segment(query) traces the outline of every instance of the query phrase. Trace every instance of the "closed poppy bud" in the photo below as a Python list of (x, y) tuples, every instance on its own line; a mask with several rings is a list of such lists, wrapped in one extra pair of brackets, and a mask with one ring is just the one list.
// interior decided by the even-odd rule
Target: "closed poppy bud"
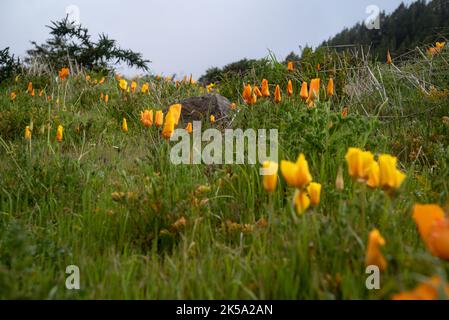
[(63, 130), (64, 130), (62, 125), (59, 125), (57, 128), (56, 138), (58, 142), (61, 142), (63, 139)]
[(334, 82), (333, 78), (330, 78), (328, 82), (327, 89), (327, 95), (330, 97), (334, 96)]
[(289, 80), (287, 86), (287, 94), (288, 96), (292, 96), (293, 94), (293, 87), (292, 82), (293, 81)]
[(395, 189), (399, 188), (405, 178), (405, 174), (400, 171), (396, 168), (397, 158), (389, 155), (380, 155), (378, 160), (379, 166), (379, 183), (382, 188), (387, 189)]
[(294, 65), (292, 61), (289, 61), (287, 67), (288, 71), (294, 71)]
[(305, 99), (306, 101), (309, 95), (308, 92), (308, 83), (304, 81), (302, 84), (300, 94), (301, 99), (305, 101)]
[(288, 161), (281, 161), (281, 170), (282, 174), (288, 185), (300, 189), (304, 188), (307, 185), (312, 181), (312, 177), (310, 173), (307, 160), (305, 158), (304, 154), (300, 154), (296, 163)]
[(126, 80), (122, 79), (119, 82), (119, 86), (121, 90), (126, 91), (128, 87), (128, 84)]
[(320, 84), (321, 81), (320, 78), (314, 78), (316, 79), (312, 79), (310, 84), (309, 95), (308, 99), (313, 102), (316, 98), (317, 99), (319, 100)]
[(189, 133), (189, 134), (193, 132), (193, 129), (192, 124), (190, 121), (187, 125), (185, 130)]
[(142, 112), (141, 113), (141, 122), (145, 127), (149, 127), (153, 125), (153, 110), (146, 110)]
[(387, 262), (384, 257), (380, 249), (380, 248), (386, 244), (385, 240), (377, 229), (375, 229), (370, 232), (368, 242), (365, 259), (365, 265), (368, 266), (374, 265), (378, 267), (380, 271), (385, 271), (387, 267)]
[(104, 98), (105, 103), (107, 104), (109, 100), (109, 96), (107, 93)]
[(254, 89), (254, 93), (257, 97), (261, 97), (263, 96), (261, 92), (257, 86), (255, 86)]
[(164, 126), (162, 132), (162, 136), (167, 139), (171, 138), (171, 137), (173, 134), (175, 125), (175, 121), (173, 116), (170, 112), (166, 114)]
[(322, 185), (318, 183), (313, 182), (309, 184), (309, 185), (307, 188), (308, 193), (310, 197), (311, 205), (314, 206), (318, 206), (320, 202), (320, 200)]
[(31, 138), (31, 133), (30, 126), (26, 126), (25, 131), (25, 138), (26, 140), (30, 140)]
[(275, 103), (280, 103), (282, 99), (281, 97), (281, 93), (279, 85), (277, 85), (275, 89), (275, 95), (274, 99)]
[(38, 93), (39, 97), (42, 97), (43, 93), (43, 90), (42, 89), (38, 91), (40, 92)]
[(390, 65), (392, 64), (392, 58), (389, 50), (387, 50), (387, 64)]
[(263, 186), (265, 190), (269, 193), (273, 193), (276, 189), (278, 177), (278, 163), (270, 161), (265, 161), (263, 164), (264, 173), (263, 178)]
[(35, 95), (35, 89), (32, 89), (31, 94), (32, 97), (36, 96)]
[(213, 123), (215, 122), (215, 116), (214, 115), (210, 115), (210, 122)]
[(33, 91), (33, 86), (32, 82), (30, 82), (28, 83), (27, 92), (30, 93)]
[(124, 132), (128, 132), (128, 129), (127, 122), (126, 118), (123, 118), (122, 123), (122, 131)]
[(157, 127), (161, 127), (163, 124), (163, 112), (161, 110), (157, 110), (159, 111), (156, 111), (155, 118), (155, 124)]
[(132, 93), (135, 93), (137, 87), (137, 83), (134, 81), (132, 81), (131, 85), (131, 89)]
[(296, 211), (298, 215), (302, 215), (310, 206), (310, 199), (306, 191), (302, 190), (296, 190), (294, 197), (294, 204)]
[(173, 116), (175, 122), (175, 126), (177, 126), (178, 125), (181, 114), (182, 106), (181, 104), (174, 104), (169, 107), (169, 112), (171, 112)]
[(343, 170), (341, 166), (340, 166), (337, 173), (336, 183), (336, 189), (339, 190), (343, 190), (344, 188), (344, 183)]
[(262, 81), (262, 93), (263, 97), (270, 97), (270, 93), (269, 88), (268, 80), (264, 79)]

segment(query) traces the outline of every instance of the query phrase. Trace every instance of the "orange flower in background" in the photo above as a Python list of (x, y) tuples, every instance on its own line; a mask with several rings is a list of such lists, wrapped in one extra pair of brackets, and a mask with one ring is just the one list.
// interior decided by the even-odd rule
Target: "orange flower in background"
[(250, 84), (247, 84), (244, 89), (242, 96), (244, 100), (247, 104), (251, 104), (252, 94), (252, 88)]
[(327, 89), (327, 95), (330, 97), (334, 96), (334, 82), (333, 78), (330, 78), (328, 82)]
[(253, 105), (257, 103), (257, 95), (253, 92), (251, 96), (251, 99), (249, 105)]
[(398, 293), (392, 296), (391, 300), (435, 300), (439, 299), (439, 293), (443, 291), (446, 296), (445, 298), (449, 297), (449, 284), (444, 284), (439, 276), (434, 276), (417, 286), (416, 288), (410, 291), (406, 291)]
[(321, 65), (319, 64), (317, 64), (316, 69), (318, 72), (321, 71)]
[(57, 128), (56, 138), (58, 142), (62, 142), (63, 138), (63, 133), (64, 129), (62, 125), (59, 125)]
[(378, 266), (380, 271), (385, 271), (387, 267), (387, 262), (382, 254), (380, 248), (386, 244), (385, 240), (377, 229), (375, 229), (370, 232), (368, 242), (365, 259), (365, 265), (367, 266), (374, 265)]
[(70, 73), (69, 68), (62, 68), (59, 72), (59, 77), (61, 80), (65, 80), (69, 75)]
[(153, 110), (146, 110), (142, 112), (141, 111), (140, 117), (141, 115), (141, 123), (142, 123), (144, 127), (151, 127), (153, 124)]
[(193, 132), (193, 129), (192, 124), (193, 123), (189, 122), (186, 127), (185, 129), (189, 134)]
[(104, 99), (104, 94), (102, 91), (100, 95), (100, 100), (103, 101)]
[(263, 79), (262, 82), (262, 93), (263, 97), (270, 97), (270, 94), (268, 81), (267, 79)]
[(387, 50), (387, 57), (386, 61), (388, 65), (391, 65), (392, 63), (392, 58), (390, 52), (390, 50)]
[(135, 93), (137, 87), (137, 83), (134, 81), (132, 81), (131, 86), (131, 92), (134, 93)]
[(161, 110), (157, 110), (159, 111), (156, 111), (155, 116), (155, 123), (156, 127), (161, 127), (163, 124), (163, 112)]
[(289, 61), (287, 67), (288, 71), (294, 71), (294, 63), (291, 61)]
[(293, 81), (289, 80), (287, 86), (287, 94), (288, 96), (292, 96), (293, 94), (293, 87), (292, 82)]
[(312, 177), (310, 173), (308, 163), (304, 155), (305, 154), (300, 154), (295, 164), (289, 161), (281, 161), (281, 171), (284, 178), (289, 186), (295, 187), (299, 189), (303, 189), (312, 181)]
[(90, 75), (86, 75), (85, 78), (85, 79), (88, 83), (89, 81), (90, 83), (91, 77)]
[(10, 100), (13, 101), (15, 100), (17, 95), (16, 94), (15, 92), (11, 92), (10, 96)]
[(263, 96), (260, 90), (256, 85), (254, 88), (254, 93), (257, 97), (261, 97)]
[(165, 118), (165, 121), (164, 126), (162, 132), (162, 136), (167, 139), (170, 139), (173, 134), (175, 126), (175, 120), (173, 117), (172, 113), (168, 112)]
[(413, 218), (418, 228), (418, 230), (423, 241), (431, 253), (435, 256), (445, 260), (449, 260), (449, 219), (445, 217), (443, 209), (437, 205), (433, 204), (426, 205), (416, 204), (413, 209)]
[(210, 122), (213, 123), (215, 122), (215, 116), (214, 115), (210, 115)]
[(310, 206), (310, 199), (306, 191), (304, 190), (298, 190), (298, 188), (295, 192), (294, 197), (294, 206), (298, 215), (302, 215)]
[(102, 77), (100, 81), (99, 80), (99, 84), (103, 84), (105, 81), (105, 77)]
[(26, 126), (25, 131), (25, 135), (24, 135), (26, 140), (30, 140), (31, 138), (31, 133), (30, 126)]
[(181, 104), (174, 104), (169, 107), (169, 113), (172, 113), (173, 118), (175, 122), (175, 126), (177, 126), (178, 125), (181, 114), (182, 106)]
[(42, 89), (38, 91), (40, 92), (38, 93), (39, 97), (42, 97), (43, 93), (43, 90)]
[(282, 101), (280, 88), (278, 84), (275, 89), (274, 100), (275, 103), (280, 103)]
[(235, 103), (231, 103), (230, 108), (233, 110), (237, 109), (236, 108), (236, 104)]
[(278, 178), (278, 163), (271, 161), (265, 161), (262, 166), (266, 171), (267, 171), (265, 175), (263, 175), (263, 186), (265, 190), (269, 193), (273, 193), (276, 189)]
[(36, 96), (35, 95), (35, 89), (32, 89), (31, 94), (32, 97)]
[(30, 93), (33, 91), (33, 86), (32, 82), (29, 82), (27, 88), (27, 92)]
[(121, 76), (122, 75), (116, 74), (115, 77), (116, 81), (120, 81), (122, 79)]
[(104, 98), (105, 103), (107, 104), (109, 100), (109, 96), (107, 93)]
[(302, 84), (300, 94), (300, 96), (303, 101), (307, 100), (308, 96), (309, 96), (308, 89), (308, 83), (304, 81)]

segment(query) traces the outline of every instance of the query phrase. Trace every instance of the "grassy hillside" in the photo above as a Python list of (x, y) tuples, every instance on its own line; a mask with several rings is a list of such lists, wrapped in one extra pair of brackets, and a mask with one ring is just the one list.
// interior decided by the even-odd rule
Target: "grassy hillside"
[[(438, 275), (444, 280), (449, 274), (449, 263), (433, 255), (422, 241), (411, 216), (414, 203), (435, 203), (448, 210), (449, 172), (449, 125), (448, 74), (449, 51), (445, 49), (430, 58), (422, 48), (415, 51), (411, 60), (402, 64), (370, 63), (356, 55), (326, 53), (311, 54), (306, 65), (297, 65), (295, 71), (288, 71), (286, 65), (268, 59), (243, 76), (224, 79), (213, 88), (237, 104), (231, 112), (233, 128), (277, 128), (279, 132), (279, 159), (295, 161), (301, 152), (305, 155), (314, 181), (322, 184), (321, 203), (299, 215), (291, 203), (296, 189), (288, 186), (280, 170), (276, 191), (270, 194), (265, 191), (259, 171), (260, 165), (173, 165), (168, 158), (171, 144), (161, 136), (161, 129), (154, 126), (147, 128), (140, 123), (140, 112), (146, 109), (166, 111), (169, 105), (185, 97), (203, 95), (206, 89), (197, 84), (148, 77), (137, 80), (136, 93), (122, 91), (115, 77), (73, 72), (63, 81), (57, 74), (22, 74), (0, 85), (0, 298), (39, 298), (212, 299), (389, 299), (395, 293), (413, 288), (429, 276)], [(345, 156), (349, 147), (358, 147), (377, 155), (385, 153), (398, 157), (398, 168), (407, 178), (392, 194), (355, 181), (349, 175)], [(366, 289), (365, 259), (369, 233), (377, 228), (387, 243), (380, 249), (388, 265), (381, 277), (381, 290)], [(258, 98), (255, 105), (245, 104), (241, 95), (244, 84), (260, 85), (263, 77), (270, 82), (271, 98)], [(301, 84), (314, 78), (321, 78), (321, 94), (314, 107), (308, 107), (298, 95)], [(80, 266), (81, 290), (66, 290), (66, 265)], [(328, 96), (325, 89), (330, 77), (335, 77), (335, 96)], [(276, 84), (281, 86), (282, 101), (276, 104), (273, 99)], [(287, 80), (292, 80), (294, 95), (288, 98), (286, 92)], [(62, 141), (58, 142), (56, 137), (58, 125), (64, 126)], [(204, 125), (223, 129), (223, 124), (218, 120)], [(122, 131), (122, 118), (127, 118), (128, 132)], [(345, 185), (336, 184), (339, 168)], [(145, 82), (150, 84), (149, 93), (140, 93)], [(24, 139), (26, 125), (30, 127), (31, 139)], [(34, 86), (34, 96), (27, 90), (29, 81)], [(108, 94), (108, 103), (100, 97)]]

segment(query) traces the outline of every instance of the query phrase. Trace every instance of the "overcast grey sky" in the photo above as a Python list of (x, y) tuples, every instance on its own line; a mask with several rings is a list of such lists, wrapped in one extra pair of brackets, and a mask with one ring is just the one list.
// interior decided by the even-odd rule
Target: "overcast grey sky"
[(284, 59), (289, 52), (298, 50), (299, 45), (316, 45), (340, 31), (346, 26), (351, 26), (357, 22), (365, 20), (368, 15), (365, 11), (368, 5), (377, 5), (382, 11), (391, 12), (402, 2), (410, 3), (414, 0), (242, 0), (137, 0), (131, 1), (113, 0), (2, 0), (0, 6), (0, 49), (9, 46), (16, 55), (23, 56), (26, 49), (30, 47), (29, 41), (43, 42), (48, 37), (48, 31), (45, 27), (50, 21), (64, 17), (67, 5), (76, 5), (80, 11), (80, 21), (94, 36), (103, 31), (125, 48), (129, 48), (144, 54), (145, 58), (152, 60), (151, 68), (152, 72), (167, 75), (175, 73), (181, 76), (192, 73), (197, 78), (209, 67), (220, 66), (245, 58), (260, 58), (266, 56), (269, 48), (280, 59)]

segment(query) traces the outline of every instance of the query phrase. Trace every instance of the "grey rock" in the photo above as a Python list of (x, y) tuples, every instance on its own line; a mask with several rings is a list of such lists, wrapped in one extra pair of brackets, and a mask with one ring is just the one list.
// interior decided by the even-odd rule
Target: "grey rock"
[(226, 98), (216, 93), (211, 93), (204, 96), (195, 97), (191, 97), (178, 102), (182, 105), (181, 117), (181, 121), (184, 123), (195, 121), (209, 121), (210, 115), (214, 115), (217, 122), (221, 122), (225, 124), (229, 122), (229, 113), (231, 102)]

